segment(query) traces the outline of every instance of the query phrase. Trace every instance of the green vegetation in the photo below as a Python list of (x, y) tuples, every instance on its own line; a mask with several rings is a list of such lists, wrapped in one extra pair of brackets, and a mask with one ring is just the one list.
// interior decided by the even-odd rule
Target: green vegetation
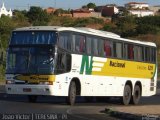
[(86, 8), (92, 8), (92, 9), (96, 7), (96, 4), (94, 3), (90, 3), (92, 2), (88, 3), (87, 5), (84, 5), (81, 7), (85, 9)]
[[(46, 25), (58, 26), (77, 27), (90, 27), (113, 32), (118, 34), (122, 36), (123, 37), (145, 41), (151, 41), (156, 43), (158, 47), (158, 51), (159, 51), (160, 45), (160, 16), (151, 16), (138, 18), (133, 16), (130, 16), (126, 15), (122, 17), (114, 17), (111, 22), (107, 22), (106, 18), (102, 19), (103, 18), (79, 18), (63, 17), (59, 17), (58, 14), (63, 13), (70, 13), (70, 10), (67, 10), (59, 9), (54, 13), (56, 14), (47, 14), (42, 8), (32, 6), (29, 11), (22, 11), (16, 10), (14, 13), (14, 17), (11, 18), (7, 16), (2, 16), (0, 19), (0, 80), (4, 80), (5, 66), (6, 56), (6, 52), (8, 45), (10, 35), (12, 30), (19, 27), (31, 26)], [(95, 4), (89, 4), (85, 6), (88, 8), (88, 7), (93, 8)], [(160, 61), (160, 56), (158, 53), (158, 61)]]

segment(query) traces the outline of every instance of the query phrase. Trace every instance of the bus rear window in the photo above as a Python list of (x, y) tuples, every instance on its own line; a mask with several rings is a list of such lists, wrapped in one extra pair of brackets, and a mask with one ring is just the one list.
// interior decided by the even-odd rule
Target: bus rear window
[(57, 39), (57, 36), (55, 32), (51, 31), (14, 31), (12, 34), (11, 40), (10, 44), (12, 45), (16, 45), (29, 44), (55, 44)]

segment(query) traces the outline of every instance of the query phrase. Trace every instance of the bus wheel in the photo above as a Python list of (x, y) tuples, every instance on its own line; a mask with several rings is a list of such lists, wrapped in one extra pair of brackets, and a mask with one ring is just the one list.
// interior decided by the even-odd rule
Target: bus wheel
[(35, 103), (37, 100), (37, 95), (28, 95), (28, 98), (29, 102)]
[(131, 92), (132, 94), (131, 89), (131, 87), (129, 85), (125, 85), (122, 99), (122, 104), (127, 105), (130, 103), (131, 97)]
[(73, 80), (70, 84), (68, 96), (68, 104), (70, 105), (74, 105), (75, 104), (76, 96), (76, 85), (74, 81)]
[(135, 86), (132, 98), (131, 103), (137, 105), (139, 103), (141, 96), (141, 90), (139, 85), (135, 85)]

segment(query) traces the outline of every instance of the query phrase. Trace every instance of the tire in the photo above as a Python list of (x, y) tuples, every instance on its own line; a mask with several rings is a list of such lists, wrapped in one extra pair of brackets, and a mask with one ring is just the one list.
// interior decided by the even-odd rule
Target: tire
[(28, 98), (29, 102), (34, 103), (37, 101), (37, 97), (39, 96), (35, 95), (28, 95)]
[(76, 96), (76, 85), (74, 81), (73, 80), (70, 84), (68, 96), (68, 104), (72, 106), (75, 104)]
[(125, 85), (122, 99), (121, 100), (122, 104), (127, 105), (130, 103), (132, 94), (131, 87), (129, 85)]
[(139, 103), (141, 96), (141, 90), (139, 85), (135, 85), (133, 94), (131, 102), (132, 104), (137, 105)]

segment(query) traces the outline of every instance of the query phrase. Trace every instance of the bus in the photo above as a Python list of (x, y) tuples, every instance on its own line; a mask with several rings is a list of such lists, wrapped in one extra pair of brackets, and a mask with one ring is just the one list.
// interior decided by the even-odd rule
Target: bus
[(65, 96), (67, 98), (69, 105), (74, 105), (76, 100), (76, 96), (81, 96), (95, 98), (101, 97), (102, 98), (119, 97), (123, 105), (134, 104), (138, 104), (142, 96), (151, 96), (156, 94), (157, 76), (156, 44), (151, 42), (144, 42), (136, 40), (125, 39), (116, 34), (109, 32), (82, 27), (75, 27), (43, 26), (36, 26), (34, 27), (28, 27), (18, 28), (12, 31), (9, 46), (7, 50), (6, 75), (6, 90), (7, 94), (27, 95), (30, 102), (36, 102), (38, 96), (42, 95), (53, 96)]

